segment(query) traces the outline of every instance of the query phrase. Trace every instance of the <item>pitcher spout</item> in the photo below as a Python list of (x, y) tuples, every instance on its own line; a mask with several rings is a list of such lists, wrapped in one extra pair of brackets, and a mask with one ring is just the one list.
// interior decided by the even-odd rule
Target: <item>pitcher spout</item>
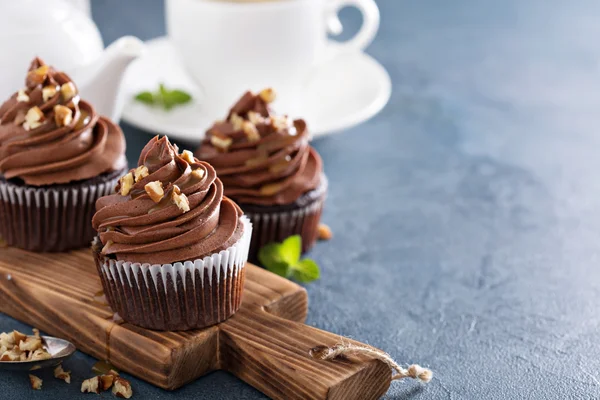
[(114, 42), (106, 48), (99, 59), (91, 65), (81, 67), (73, 73), (75, 82), (79, 82), (79, 90), (83, 99), (91, 103), (101, 115), (109, 116), (115, 123), (119, 121), (123, 105), (123, 98), (119, 94), (122, 81), (128, 64), (143, 53), (144, 45), (140, 39), (132, 36), (124, 36)]

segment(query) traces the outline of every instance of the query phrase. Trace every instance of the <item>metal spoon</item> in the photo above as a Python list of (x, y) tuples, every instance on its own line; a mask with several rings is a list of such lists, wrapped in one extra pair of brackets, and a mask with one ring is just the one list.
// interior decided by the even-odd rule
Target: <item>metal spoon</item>
[(74, 354), (76, 348), (70, 341), (48, 336), (41, 336), (44, 349), (53, 357), (45, 360), (27, 361), (0, 361), (0, 370), (7, 370), (30, 371), (46, 368), (54, 367), (67, 359)]

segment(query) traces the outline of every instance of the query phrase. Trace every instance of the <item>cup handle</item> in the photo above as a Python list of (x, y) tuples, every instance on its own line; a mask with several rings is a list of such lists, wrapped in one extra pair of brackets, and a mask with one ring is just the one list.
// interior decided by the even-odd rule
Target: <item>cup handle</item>
[(351, 39), (343, 43), (338, 46), (341, 52), (362, 51), (372, 42), (376, 35), (379, 28), (380, 18), (379, 10), (374, 0), (329, 0), (327, 6), (327, 28), (329, 32), (334, 35), (338, 35), (344, 30), (338, 16), (339, 11), (344, 7), (349, 6), (353, 6), (359, 9), (363, 16), (363, 23), (358, 33)]

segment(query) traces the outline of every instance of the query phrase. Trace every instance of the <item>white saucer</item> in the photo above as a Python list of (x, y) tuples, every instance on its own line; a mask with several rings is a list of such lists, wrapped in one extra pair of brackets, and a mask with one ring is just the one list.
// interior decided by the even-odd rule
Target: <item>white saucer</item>
[[(193, 142), (199, 142), (207, 129), (215, 119), (223, 117), (206, 115), (201, 106), (202, 92), (185, 71), (167, 38), (163, 37), (146, 42), (146, 53), (131, 64), (124, 79), (124, 87), (126, 102), (122, 116), (123, 120), (138, 128), (159, 134), (167, 134), (172, 137)], [(365, 53), (354, 53), (339, 56), (321, 66), (312, 76), (302, 97), (308, 99), (314, 99), (301, 106), (299, 115), (306, 120), (314, 137), (330, 134), (356, 125), (369, 119), (379, 112), (388, 102), (391, 92), (391, 81), (387, 71), (375, 60)], [(195, 100), (189, 104), (175, 108), (167, 112), (159, 108), (149, 107), (132, 99), (135, 94), (144, 90), (156, 90), (160, 81), (164, 82), (167, 87), (183, 89), (191, 93)]]

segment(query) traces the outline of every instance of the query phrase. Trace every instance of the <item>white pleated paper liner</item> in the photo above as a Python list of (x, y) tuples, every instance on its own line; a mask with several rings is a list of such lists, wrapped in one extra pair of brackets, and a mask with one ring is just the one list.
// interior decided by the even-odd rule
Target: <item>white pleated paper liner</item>
[(20, 185), (0, 180), (0, 235), (9, 245), (27, 250), (39, 252), (61, 252), (78, 248), (88, 247), (95, 235), (91, 222), (95, 209), (95, 203), (98, 198), (113, 193), (116, 184), (121, 171), (103, 177), (98, 177), (76, 184), (65, 186), (37, 188), (32, 186)]
[(249, 261), (257, 262), (259, 249), (270, 243), (277, 242), (281, 242), (290, 236), (299, 234), (302, 238), (302, 251), (306, 252), (313, 246), (317, 239), (318, 235), (318, 227), (325, 202), (326, 194), (324, 193), (305, 206), (294, 209), (281, 212), (256, 212), (257, 209), (249, 205), (240, 205), (244, 212), (252, 222), (253, 228), (253, 235), (249, 255)]
[(93, 247), (96, 257), (96, 263), (107, 299), (112, 308), (116, 312), (127, 322), (149, 329), (175, 331), (201, 328), (221, 322), (233, 315), (240, 307), (244, 283), (245, 269), (252, 232), (252, 225), (247, 217), (243, 216), (239, 219), (244, 225), (244, 231), (241, 238), (232, 246), (220, 252), (192, 261), (179, 262), (172, 264), (154, 265), (117, 261), (104, 256), (98, 252), (102, 246), (97, 243)]

